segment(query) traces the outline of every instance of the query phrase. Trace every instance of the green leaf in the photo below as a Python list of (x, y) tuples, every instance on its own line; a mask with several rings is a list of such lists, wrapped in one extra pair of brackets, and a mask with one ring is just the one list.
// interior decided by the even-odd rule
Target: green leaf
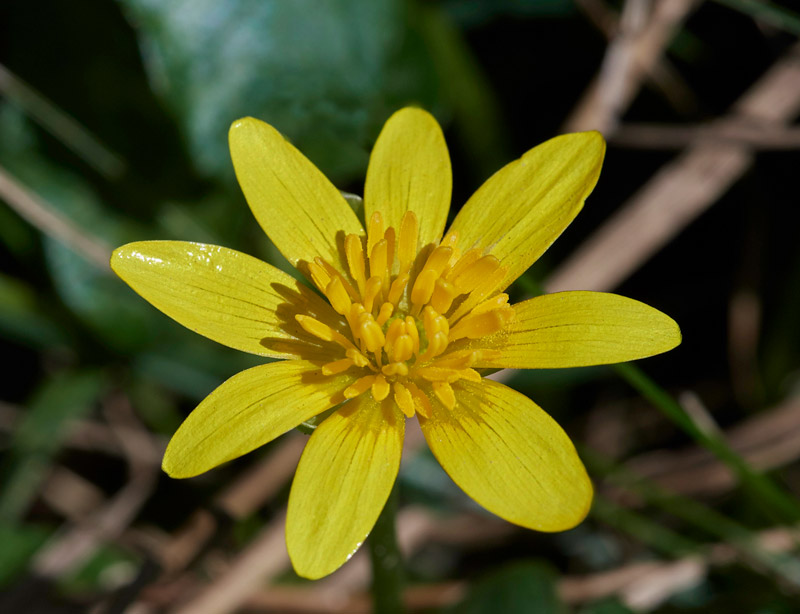
[(89, 412), (102, 392), (106, 381), (102, 372), (86, 371), (59, 375), (47, 380), (30, 400), (12, 436), (9, 453), (5, 456), (0, 477), (0, 522), (12, 523), (19, 520), (35, 496), (41, 482), (47, 471), (52, 457), (60, 449), (71, 421)]
[(66, 336), (48, 317), (42, 307), (34, 289), (20, 280), (0, 274), (0, 334), (15, 341), (38, 348), (44, 348), (66, 343)]
[(583, 608), (579, 612), (579, 614), (633, 614), (633, 611), (631, 610), (616, 598), (610, 598), (589, 605)]
[(451, 610), (451, 614), (494, 614), (498, 612), (505, 614), (528, 614), (534, 612), (538, 614), (562, 614), (567, 611), (557, 595), (556, 585), (557, 573), (548, 565), (538, 561), (525, 561), (509, 565), (493, 573), (481, 580), (471, 588), (465, 599)]
[(425, 56), (406, 43), (407, 28), (403, 3), (399, 0), (291, 0), (231, 0), (222, 4), (213, 0), (121, 0), (138, 34), (150, 81), (181, 123), (197, 166), (205, 174), (233, 178), (227, 147), (227, 131), (232, 121), (243, 116), (255, 116), (274, 125), (330, 177), (339, 183), (363, 174), (368, 158), (368, 147), (391, 110), (411, 101), (430, 108), (435, 102), (426, 89), (433, 75)]
[(43, 544), (51, 533), (49, 529), (34, 525), (12, 525), (0, 523), (0, 542), (2, 546), (0, 550), (0, 587), (8, 586), (15, 578), (25, 570), (28, 561)]

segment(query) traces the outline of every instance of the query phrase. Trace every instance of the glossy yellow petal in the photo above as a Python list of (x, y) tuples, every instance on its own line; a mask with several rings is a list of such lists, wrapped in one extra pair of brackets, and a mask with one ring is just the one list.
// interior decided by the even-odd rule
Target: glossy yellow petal
[(532, 264), (555, 240), (572, 221), (593, 189), (598, 179), (605, 151), (605, 142), (597, 131), (558, 136), (530, 150), (519, 159), (507, 165), (486, 181), (459, 212), (451, 228), (459, 233), (459, 247), (464, 251), (474, 247), (488, 249), (508, 270), (501, 288), (506, 287)]
[(128, 244), (115, 250), (111, 259), (111, 269), (140, 295), (164, 313), (190, 329), (227, 346), (254, 354), (273, 357), (300, 357), (311, 360), (331, 360), (342, 357), (342, 352), (333, 344), (326, 344), (304, 331), (294, 318), (296, 313), (312, 316), (338, 330), (344, 330), (346, 324), (322, 298), (287, 274), (251, 256), (219, 246), (175, 241), (147, 241)]
[(188, 416), (169, 442), (162, 464), (163, 470), (173, 478), (186, 478), (195, 476), (258, 448), (303, 422), (344, 400), (341, 391), (355, 379), (345, 374), (336, 376), (323, 376), (319, 367), (306, 361), (281, 361), (258, 366), (241, 372), (227, 380), (215, 390)]
[(394, 403), (387, 399), (378, 405), (369, 394), (365, 394), (349, 402), (323, 422), (313, 433), (300, 460), (289, 497), (286, 533), (288, 551), (295, 570), (301, 576), (316, 579), (331, 573), (348, 560), (362, 544), (372, 529), (389, 495), (398, 472), (404, 433), (404, 419)]
[(304, 264), (319, 256), (343, 272), (341, 257), (345, 234), (363, 235), (364, 231), (357, 217), (342, 195), (316, 167), (269, 124), (253, 118), (243, 118), (233, 123), (229, 133), (229, 144), (236, 176), (253, 214), (268, 236), (288, 260), (306, 273)]
[(588, 514), (593, 494), (592, 485), (570, 439), (553, 419), (525, 396), (501, 384), (485, 379), (478, 382), (459, 381), (453, 384), (457, 400), (455, 408), (449, 411), (437, 400), (432, 400), (432, 415), (430, 419), (420, 418), (421, 427), (430, 448), (446, 472), (473, 499), (488, 510), (512, 523), (531, 529), (550, 532), (571, 529)]
[(371, 155), (365, 185), (365, 216), (368, 221), (373, 213), (378, 210), (383, 215), (385, 225), (399, 230), (404, 213), (410, 210), (416, 214), (419, 222), (419, 247), (440, 240), (445, 226), (451, 198), (452, 178), (449, 154), (441, 129), (432, 115), (420, 109), (405, 108), (393, 114), (383, 127)]
[(514, 305), (515, 317), (504, 331), (470, 342), (467, 347), (496, 349), (477, 362), (475, 367), (524, 368), (562, 368), (615, 363), (642, 358), (665, 352), (677, 346), (681, 341), (681, 334), (677, 323), (665, 314), (641, 302), (614, 294), (583, 291), (571, 291), (540, 296)]

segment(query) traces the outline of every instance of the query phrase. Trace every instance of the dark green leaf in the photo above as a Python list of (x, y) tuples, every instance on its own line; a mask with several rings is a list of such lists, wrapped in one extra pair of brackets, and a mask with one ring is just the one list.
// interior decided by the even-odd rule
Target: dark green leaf
[(233, 176), (225, 137), (232, 120), (249, 115), (268, 121), (283, 133), (332, 179), (342, 182), (362, 174), (366, 166), (369, 144), (392, 109), (413, 101), (429, 107), (434, 103), (425, 89), (432, 73), (423, 54), (406, 44), (407, 25), (401, 0), (328, 0), (322, 3), (317, 0), (232, 0), (223, 4), (209, 0), (177, 0), (165, 3), (153, 0), (121, 0), (137, 30), (151, 82), (179, 119), (198, 167), (208, 175)]
[(452, 614), (495, 614), (501, 612), (505, 614), (563, 614), (566, 610), (556, 591), (556, 573), (546, 564), (536, 561), (527, 561), (512, 564), (486, 577), (473, 586), (465, 599), (452, 610)]
[(31, 525), (11, 525), (0, 523), (0, 542), (2, 546), (0, 550), (0, 586), (6, 586), (14, 580), (25, 568), (28, 561), (45, 541), (51, 532), (47, 528)]

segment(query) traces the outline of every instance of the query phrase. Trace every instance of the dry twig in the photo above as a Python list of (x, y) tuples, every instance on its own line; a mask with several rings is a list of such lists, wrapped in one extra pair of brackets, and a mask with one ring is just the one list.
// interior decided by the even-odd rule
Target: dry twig
[(112, 248), (96, 237), (87, 233), (58, 211), (20, 183), (0, 166), (0, 197), (23, 218), (45, 234), (57, 240), (84, 257), (101, 270), (110, 272), (109, 260)]
[[(661, 170), (552, 274), (544, 285), (547, 292), (576, 289), (589, 290), (609, 290), (615, 287), (721, 196), (752, 164), (753, 157), (749, 147), (736, 143), (709, 142), (701, 140)], [(720, 121), (719, 125), (741, 126), (742, 122), (755, 122), (761, 125), (779, 125), (787, 123), (800, 112), (800, 46), (795, 46), (760, 79), (734, 106), (729, 117)]]

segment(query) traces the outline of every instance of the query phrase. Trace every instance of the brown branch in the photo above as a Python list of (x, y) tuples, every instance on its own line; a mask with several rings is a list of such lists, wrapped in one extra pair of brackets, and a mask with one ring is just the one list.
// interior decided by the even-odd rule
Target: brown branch
[[(160, 453), (152, 443), (150, 435), (137, 420), (126, 399), (118, 396), (107, 400), (105, 411), (111, 431), (118, 437), (119, 443), (125, 452), (128, 463), (129, 478), (125, 486), (101, 506), (72, 526), (65, 528), (38, 551), (33, 561), (32, 568), (37, 574), (44, 577), (57, 578), (80, 567), (95, 551), (100, 544), (118, 536), (127, 528), (151, 493), (156, 481), (155, 459)], [(152, 456), (150, 462), (141, 462), (142, 455)]]
[(700, 141), (717, 144), (743, 145), (755, 149), (782, 150), (800, 149), (800, 129), (795, 127), (776, 125), (772, 123), (755, 122), (747, 118), (732, 117), (729, 121), (704, 124), (693, 124), (671, 125), (640, 123), (632, 124), (622, 124), (609, 138), (609, 143), (619, 147), (660, 150), (682, 149)]
[(606, 134), (613, 133), (621, 116), (633, 100), (646, 76), (653, 73), (663, 53), (683, 19), (699, 4), (699, 0), (660, 0), (656, 2), (651, 16), (646, 24), (637, 23), (637, 12), (644, 12), (638, 0), (627, 0), (618, 34), (611, 40), (599, 72), (564, 125), (567, 132), (597, 130)]
[[(753, 157), (750, 148), (744, 145), (701, 140), (661, 170), (560, 266), (544, 284), (547, 292), (576, 289), (589, 290), (610, 290), (619, 284), (724, 193), (752, 165)], [(800, 46), (795, 46), (760, 79), (735, 105), (730, 116), (718, 123), (725, 129), (729, 126), (741, 126), (743, 121), (777, 125), (788, 123), (800, 110)]]
[[(646, 611), (654, 608), (676, 593), (696, 585), (705, 577), (711, 567), (730, 564), (738, 558), (737, 551), (726, 543), (713, 544), (705, 554), (692, 555), (675, 561), (653, 561), (637, 562), (611, 570), (578, 576), (563, 576), (558, 583), (558, 591), (565, 602), (572, 605), (583, 604), (614, 596), (620, 598), (624, 604), (635, 611)], [(260, 590), (247, 600), (247, 612), (272, 612), (334, 614), (365, 614), (369, 612), (370, 596), (362, 591), (354, 593), (345, 602), (325, 601), (312, 587), (281, 585)], [(428, 610), (450, 606), (460, 601), (467, 592), (468, 586), (465, 582), (444, 582), (410, 587), (405, 591), (404, 600), (408, 611)], [(796, 529), (774, 528), (758, 533), (756, 540), (761, 548), (772, 553), (788, 552), (795, 547), (799, 535)]]
[(43, 200), (15, 179), (4, 169), (0, 166), (0, 197), (21, 216), (43, 233), (60, 242), (81, 255), (101, 270), (110, 272), (109, 260), (111, 253), (111, 247), (101, 240), (81, 229), (49, 203)]

